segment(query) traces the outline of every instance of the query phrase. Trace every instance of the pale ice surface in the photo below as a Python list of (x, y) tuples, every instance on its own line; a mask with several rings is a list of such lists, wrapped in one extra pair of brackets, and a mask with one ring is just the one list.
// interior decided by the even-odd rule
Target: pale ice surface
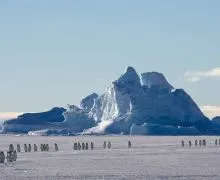
[[(174, 180), (178, 179), (185, 180), (220, 180), (220, 146), (215, 147), (214, 142), (218, 137), (167, 137), (133, 136), (93, 136), (71, 137), (30, 137), (0, 136), (0, 150), (6, 151), (10, 143), (13, 143), (15, 147), (18, 142), (22, 148), (22, 152), (18, 154), (17, 162), (0, 164), (0, 180), (27, 180), (31, 179), (42, 180), (72, 179), (91, 179), (95, 180), (102, 179), (127, 179), (134, 180), (138, 179), (163, 180)], [(48, 143), (51, 147), (50, 152), (37, 152), (23, 153), (23, 143), (30, 144), (35, 144)], [(188, 140), (203, 139), (207, 139), (207, 147), (188, 147), (182, 148), (180, 145), (182, 139), (188, 142)], [(73, 142), (93, 142), (96, 149), (85, 151), (73, 151)], [(111, 141), (112, 149), (102, 149), (103, 141)], [(59, 144), (59, 152), (54, 151), (54, 143)], [(132, 148), (128, 150), (127, 145), (129, 139), (132, 143)]]

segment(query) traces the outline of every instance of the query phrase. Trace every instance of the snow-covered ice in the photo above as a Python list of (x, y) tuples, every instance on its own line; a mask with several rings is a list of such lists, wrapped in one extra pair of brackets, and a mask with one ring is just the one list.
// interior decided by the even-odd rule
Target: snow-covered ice
[[(6, 151), (10, 143), (16, 144), (19, 143), (23, 150), (23, 144), (35, 144), (48, 143), (52, 149), (48, 152), (34, 152), (26, 153), (22, 152), (18, 154), (17, 162), (0, 164), (0, 180), (20, 180), (35, 179), (39, 180), (74, 179), (132, 179), (148, 179), (157, 180), (155, 179), (170, 180), (183, 179), (188, 180), (192, 179), (205, 180), (209, 179), (216, 180), (220, 180), (220, 146), (215, 147), (214, 142), (218, 137), (173, 137), (135, 136), (98, 136), (64, 137), (31, 137), (0, 136), (0, 150)], [(182, 139), (186, 141), (191, 140), (192, 142), (196, 139), (207, 139), (207, 147), (188, 147), (182, 148), (180, 145)], [(96, 149), (85, 151), (73, 151), (73, 143), (78, 142), (93, 142)], [(112, 149), (102, 149), (103, 141), (111, 141)], [(59, 152), (54, 151), (54, 143), (59, 144)], [(128, 150), (127, 145), (129, 139), (132, 143), (132, 148)]]

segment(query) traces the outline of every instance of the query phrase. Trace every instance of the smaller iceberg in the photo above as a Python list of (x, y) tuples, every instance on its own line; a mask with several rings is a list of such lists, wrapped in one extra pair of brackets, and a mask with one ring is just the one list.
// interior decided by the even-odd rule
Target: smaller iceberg
[(156, 124), (144, 123), (143, 125), (139, 125), (133, 124), (130, 130), (130, 135), (200, 135), (201, 133), (194, 127), (185, 127), (177, 126), (179, 127), (173, 126), (165, 126)]
[(57, 136), (61, 135), (64, 136), (68, 136), (72, 134), (67, 130), (62, 129), (64, 130), (51, 129), (43, 129), (45, 130), (34, 131), (30, 131), (28, 132), (28, 136)]

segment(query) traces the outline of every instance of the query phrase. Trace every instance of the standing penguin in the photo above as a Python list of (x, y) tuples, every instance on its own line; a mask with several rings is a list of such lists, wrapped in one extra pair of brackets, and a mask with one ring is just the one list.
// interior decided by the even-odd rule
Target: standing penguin
[(94, 148), (94, 145), (92, 141), (91, 143), (91, 150), (95, 149)]
[(27, 144), (24, 144), (24, 151), (27, 152), (28, 151)]
[(40, 150), (43, 151), (43, 144), (40, 145)]
[(46, 144), (43, 144), (43, 151), (46, 151), (47, 147), (46, 148)]
[(0, 151), (0, 164), (5, 162), (5, 155), (3, 151)]
[(189, 147), (193, 146), (192, 145), (191, 141), (189, 139)]
[(89, 146), (87, 142), (86, 142), (85, 146), (85, 150), (88, 150), (89, 148)]
[(82, 150), (85, 150), (85, 143), (82, 143)]
[(49, 151), (49, 144), (46, 144), (46, 151)]
[(76, 143), (74, 143), (74, 145), (73, 149), (76, 150), (78, 149), (78, 144)]
[(215, 146), (219, 145), (218, 144), (218, 140), (216, 138), (215, 142)]
[(103, 146), (103, 147), (105, 150), (107, 145), (106, 141), (104, 141)]
[(131, 146), (131, 141), (128, 141), (128, 147), (130, 150)]
[(205, 138), (202, 142), (202, 145), (205, 146), (206, 146), (206, 142)]
[(58, 147), (57, 143), (53, 144), (55, 145), (55, 151), (58, 151)]
[(14, 151), (14, 147), (13, 144), (10, 144), (9, 147), (9, 152), (13, 152)]
[(7, 157), (6, 155), (7, 162), (13, 162), (12, 153), (13, 152), (7, 151)]
[(12, 154), (12, 161), (16, 161), (17, 159), (17, 152), (14, 150)]
[(195, 140), (195, 146), (199, 145), (198, 144), (198, 140)]
[(199, 140), (199, 146), (202, 146), (202, 142), (203, 141)]
[(21, 152), (21, 148), (19, 144), (17, 144), (17, 152), (21, 153), (19, 152)]
[(31, 144), (29, 144), (28, 147), (28, 152), (31, 152), (32, 148), (31, 149)]
[(185, 145), (183, 139), (181, 142), (182, 147), (186, 146)]
[(37, 152), (38, 150), (37, 146), (38, 145), (34, 144), (34, 152)]
[(81, 145), (78, 141), (77, 148), (79, 150), (81, 150)]
[(112, 148), (111, 147), (111, 142), (109, 140), (108, 145), (108, 149)]

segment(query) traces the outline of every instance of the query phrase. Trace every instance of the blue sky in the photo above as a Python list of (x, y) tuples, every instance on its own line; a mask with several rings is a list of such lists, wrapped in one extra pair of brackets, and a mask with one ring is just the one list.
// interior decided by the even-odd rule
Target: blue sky
[(54, 106), (63, 106), (67, 104), (79, 104), (80, 99), (93, 92), (102, 93), (108, 84), (122, 74), (128, 65), (135, 67), (138, 73), (150, 71), (158, 71), (163, 73), (174, 87), (185, 89), (199, 105), (220, 113), (220, 74), (218, 67), (220, 67), (220, 0), (186, 0), (182, 1), (170, 0), (113, 0), (109, 1), (97, 0), (82, 0), (78, 1), (70, 0), (61, 1), (53, 0), (40, 0), (36, 1), (22, 0), (1, 0), (0, 5), (0, 80), (1, 84), (0, 99), (0, 112), (33, 112), (47, 110)]

